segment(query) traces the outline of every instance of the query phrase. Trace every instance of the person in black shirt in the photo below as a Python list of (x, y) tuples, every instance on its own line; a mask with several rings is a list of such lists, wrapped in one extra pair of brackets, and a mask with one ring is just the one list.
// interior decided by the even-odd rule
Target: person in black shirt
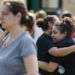
[(54, 46), (53, 41), (51, 37), (51, 30), (53, 23), (54, 25), (55, 19), (51, 19), (54, 17), (47, 16), (44, 20), (45, 21), (43, 21), (39, 23), (38, 23), (40, 27), (44, 30), (44, 34), (42, 35), (41, 36), (38, 40), (37, 43), (38, 51), (38, 55), (39, 63), (40, 73), (43, 75), (60, 75), (57, 71), (58, 68), (60, 64), (58, 64), (59, 62), (58, 63), (58, 58), (55, 57), (60, 57), (65, 56), (72, 53), (73, 52), (75, 52), (75, 45), (71, 46), (69, 45), (67, 45), (71, 47), (63, 46), (63, 48), (56, 48), (58, 47)]
[[(41, 27), (44, 31), (44, 32), (39, 38), (37, 41), (36, 46), (37, 44), (38, 51), (38, 55), (39, 65), (41, 64), (39, 63), (43, 63), (39, 61), (44, 61), (48, 63), (50, 62), (50, 68), (49, 66), (50, 69), (47, 69), (45, 66), (46, 72), (44, 69), (45, 68), (41, 69), (40, 67), (40, 73), (43, 75), (55, 75), (55, 73), (51, 73), (57, 69), (58, 63), (52, 62), (52, 58), (53, 60), (54, 58), (55, 57), (51, 56), (50, 55), (48, 52), (48, 50), (54, 47), (53, 45), (53, 41), (50, 35), (51, 35), (51, 33), (52, 25), (53, 25), (55, 20), (54, 17), (50, 16), (47, 16), (45, 19), (38, 23), (36, 24), (40, 26), (38, 27)], [(48, 73), (47, 71), (48, 70)], [(50, 60), (51, 60), (51, 61), (50, 61)]]
[[(75, 45), (75, 43), (71, 37), (72, 30), (73, 28), (72, 28), (72, 25), (70, 21), (66, 20), (61, 23), (60, 25), (57, 24), (57, 25), (53, 26), (53, 28), (52, 28), (52, 35), (51, 36), (52, 36), (52, 38), (56, 47), (58, 47), (58, 48), (68, 47), (69, 46)], [(58, 62), (64, 68), (64, 71), (62, 75), (75, 75), (75, 52), (71, 53), (66, 56), (59, 57), (60, 56), (56, 57), (57, 60), (54, 61)], [(54, 53), (52, 55), (55, 56), (56, 53)], [(54, 51), (52, 50), (52, 52)], [(50, 52), (51, 52), (51, 49)], [(60, 53), (60, 52), (59, 52)], [(51, 53), (50, 53), (51, 54)]]
[[(53, 56), (50, 56), (50, 54), (48, 52), (49, 49), (53, 47), (52, 38), (46, 34), (45, 33), (43, 34), (42, 35), (38, 40), (37, 44), (38, 50), (38, 60), (44, 61), (48, 63), (50, 62), (50, 67), (54, 67), (55, 68), (50, 68), (50, 72), (42, 71), (44, 70), (40, 69), (40, 73), (42, 73), (42, 75), (53, 75), (55, 73), (50, 73), (53, 71), (57, 69), (58, 63), (52, 62)], [(50, 61), (51, 59), (51, 63)], [(45, 66), (45, 68), (46, 68), (46, 67)]]

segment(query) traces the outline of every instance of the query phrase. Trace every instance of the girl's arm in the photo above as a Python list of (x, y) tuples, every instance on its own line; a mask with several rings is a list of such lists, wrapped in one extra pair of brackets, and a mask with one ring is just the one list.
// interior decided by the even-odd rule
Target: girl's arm
[(49, 50), (49, 54), (57, 57), (63, 57), (74, 52), (75, 52), (75, 45), (72, 46), (61, 48), (54, 47)]

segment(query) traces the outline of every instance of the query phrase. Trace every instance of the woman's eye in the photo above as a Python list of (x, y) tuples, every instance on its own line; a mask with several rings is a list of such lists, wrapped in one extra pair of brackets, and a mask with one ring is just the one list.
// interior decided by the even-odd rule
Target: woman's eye
[(54, 34), (57, 34), (57, 32), (53, 31)]

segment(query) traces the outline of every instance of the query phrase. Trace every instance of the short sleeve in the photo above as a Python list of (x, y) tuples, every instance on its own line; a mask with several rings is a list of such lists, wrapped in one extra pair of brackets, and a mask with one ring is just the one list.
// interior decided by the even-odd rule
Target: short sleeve
[(38, 50), (44, 51), (46, 54), (50, 48), (54, 47), (52, 39), (48, 39), (44, 37), (43, 38), (39, 38), (36, 44), (38, 48)]
[(49, 53), (48, 54), (48, 50), (49, 50), (53, 47), (54, 47), (52, 39), (48, 36), (47, 37), (44, 33), (37, 41), (36, 46), (37, 44), (38, 52), (37, 50), (38, 54), (38, 60), (40, 60), (48, 62), (51, 60), (51, 57)]
[(25, 57), (29, 56), (33, 54), (38, 54), (36, 52), (36, 50), (37, 52), (36, 47), (32, 39), (27, 36), (26, 36), (22, 38), (20, 45), (20, 51), (21, 49), (20, 54), (20, 55)]

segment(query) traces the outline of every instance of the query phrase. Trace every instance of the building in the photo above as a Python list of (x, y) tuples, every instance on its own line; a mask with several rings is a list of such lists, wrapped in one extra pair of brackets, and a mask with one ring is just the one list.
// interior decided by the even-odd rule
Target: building
[[(74, 11), (75, 5), (75, 0), (13, 0), (14, 1), (21, 1), (27, 6), (28, 10), (32, 10), (36, 11), (42, 9), (43, 9), (48, 12), (50, 13), (50, 12), (54, 13), (52, 12), (58, 12), (56, 11), (61, 9), (70, 11), (74, 16), (75, 14), (75, 9)], [(0, 0), (0, 2), (4, 1), (5, 0)], [(10, 1), (12, 1), (10, 0), (8, 0)]]
[(63, 0), (63, 8), (64, 10), (68, 10), (70, 12), (75, 16), (75, 0)]

